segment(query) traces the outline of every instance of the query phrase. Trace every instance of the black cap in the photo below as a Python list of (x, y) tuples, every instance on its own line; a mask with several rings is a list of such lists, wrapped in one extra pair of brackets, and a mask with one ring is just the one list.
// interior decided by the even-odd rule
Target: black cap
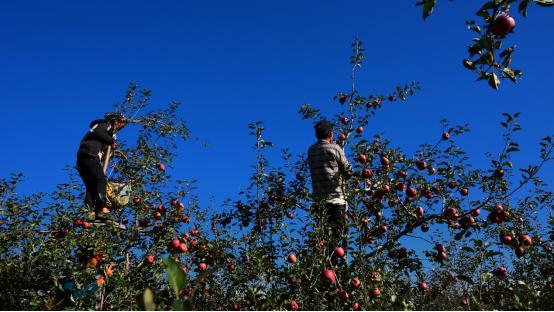
[(316, 137), (319, 139), (324, 139), (328, 137), (329, 135), (333, 130), (333, 124), (330, 122), (326, 120), (319, 120), (314, 126)]
[(118, 112), (107, 112), (104, 117), (106, 121), (111, 122), (124, 121), (125, 119), (124, 115)]

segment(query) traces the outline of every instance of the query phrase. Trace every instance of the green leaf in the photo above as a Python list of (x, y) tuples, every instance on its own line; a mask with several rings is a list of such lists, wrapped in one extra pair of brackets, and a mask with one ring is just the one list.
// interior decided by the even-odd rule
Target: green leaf
[(471, 285), (475, 284), (474, 283), (474, 281), (469, 277), (465, 275), (458, 275), (457, 277), (462, 280), (466, 282)]
[(434, 8), (436, 4), (436, 0), (424, 0), (417, 3), (416, 2), (416, 6), (423, 6), (423, 10), (422, 13), (423, 19), (426, 19), (432, 13)]
[(496, 73), (491, 73), (493, 74), (489, 77), (488, 82), (491, 87), (497, 90), (499, 88), (500, 82), (499, 78), (497, 77)]
[(554, 6), (554, 0), (534, 0), (535, 3), (540, 6), (546, 7), (550, 7)]
[(186, 278), (185, 274), (182, 271), (179, 265), (172, 259), (166, 259), (165, 262), (168, 281), (175, 294), (176, 298), (179, 296), (179, 292), (184, 286)]

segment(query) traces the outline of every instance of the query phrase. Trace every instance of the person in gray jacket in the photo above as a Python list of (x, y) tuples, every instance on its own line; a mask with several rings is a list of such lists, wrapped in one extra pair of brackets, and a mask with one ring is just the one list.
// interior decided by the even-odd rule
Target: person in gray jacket
[(312, 195), (317, 207), (323, 208), (328, 224), (332, 226), (333, 232), (338, 231), (336, 234), (342, 235), (346, 221), (347, 202), (345, 196), (342, 183), (352, 176), (352, 168), (342, 148), (337, 144), (333, 143), (333, 126), (328, 120), (321, 120), (315, 124), (315, 134), (318, 141), (309, 148), (308, 153), (308, 163), (311, 175), (313, 191)]

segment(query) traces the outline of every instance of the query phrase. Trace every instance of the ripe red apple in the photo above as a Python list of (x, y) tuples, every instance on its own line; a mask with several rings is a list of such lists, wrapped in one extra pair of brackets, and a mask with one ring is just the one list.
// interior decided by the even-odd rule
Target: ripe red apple
[(179, 252), (183, 253), (188, 251), (188, 247), (187, 246), (185, 243), (180, 243), (178, 250)]
[(467, 188), (463, 188), (460, 190), (460, 194), (463, 196), (467, 196), (469, 192)]
[(329, 281), (335, 284), (336, 278), (334, 271), (330, 269), (328, 269), (323, 272), (323, 277), (328, 281)]
[(422, 195), (428, 199), (432, 199), (433, 198), (433, 194), (430, 190), (426, 190), (422, 192)]
[(501, 237), (501, 242), (504, 244), (509, 245), (511, 244), (513, 239), (512, 238), (512, 237), (508, 235), (505, 235)]
[(394, 95), (390, 95), (388, 98), (389, 102), (390, 100), (391, 102), (396, 100), (396, 96)]
[(427, 224), (423, 224), (422, 226), (421, 224), (421, 228), (422, 232), (428, 232), (430, 228), (431, 227)]
[(293, 253), (289, 254), (289, 255), (287, 259), (289, 263), (294, 264), (297, 262), (297, 258), (295, 254)]
[(206, 263), (202, 262), (200, 264), (199, 262), (198, 268), (200, 271), (204, 271), (208, 268), (207, 267)]
[(424, 161), (416, 161), (416, 166), (419, 170), (423, 170), (427, 168), (427, 163)]
[(367, 162), (367, 158), (365, 154), (360, 154), (358, 159), (361, 163), (365, 163)]
[(471, 212), (473, 216), (479, 216), (480, 214), (480, 209), (473, 209)]
[(347, 117), (343, 117), (341, 120), (342, 123), (346, 125), (347, 123), (348, 125), (349, 119)]
[(385, 167), (389, 165), (390, 162), (388, 158), (383, 156), (384, 157), (381, 157), (380, 161), (383, 167), (384, 165)]
[(446, 252), (446, 247), (445, 249), (444, 245), (440, 244), (436, 244), (435, 249), (439, 252)]
[(424, 208), (417, 206), (419, 207), (416, 207), (415, 213), (418, 218), (422, 218), (424, 215)]
[(286, 212), (286, 216), (291, 219), (294, 217), (294, 214), (290, 212)]
[(531, 238), (528, 234), (522, 234), (521, 236), (520, 234), (520, 239), (523, 245), (527, 246), (531, 246), (533, 242)]
[(504, 170), (499, 168), (495, 170), (494, 173), (494, 177), (498, 178), (502, 178), (504, 175)]
[(360, 307), (358, 303), (354, 303), (352, 306), (352, 308), (355, 312), (356, 311), (360, 310)]
[(466, 299), (462, 299), (460, 302), (461, 305), (465, 306), (469, 306), (469, 301)]
[(427, 286), (426, 282), (421, 282), (419, 283), (418, 284), (418, 289), (422, 292), (424, 292), (428, 290), (428, 284)]
[(377, 229), (379, 233), (383, 234), (387, 232), (388, 231), (388, 227), (385, 225), (380, 225)]
[(493, 21), (491, 25), (491, 32), (496, 36), (502, 37), (506, 35), (511, 31), (512, 31), (516, 24), (514, 18), (505, 13), (502, 13), (497, 16)]
[(298, 304), (295, 300), (291, 300), (290, 306), (292, 311), (297, 311), (299, 309), (299, 305)]
[(160, 212), (158, 211), (157, 211), (153, 213), (153, 217), (156, 219), (160, 219), (162, 216)]
[(448, 132), (444, 132), (442, 135), (442, 140), (449, 140), (450, 138), (450, 134)]
[(380, 296), (381, 295), (381, 291), (379, 287), (375, 287), (372, 291), (372, 293), (371, 291), (372, 295), (376, 296)]
[(401, 171), (398, 171), (397, 176), (399, 178), (406, 178), (407, 176), (407, 172), (403, 170), (399, 170)]
[(141, 203), (141, 198), (137, 196), (135, 196), (133, 200), (134, 204), (136, 205), (140, 205)]
[(428, 174), (431, 175), (435, 174), (436, 173), (436, 169), (433, 167), (428, 167)]
[(174, 238), (173, 240), (172, 238), (171, 245), (172, 247), (176, 249), (179, 248), (181, 242), (180, 241), (178, 238)]
[(160, 163), (158, 165), (157, 163), (157, 168), (162, 171), (165, 171), (166, 168), (165, 165), (166, 164)]
[(194, 236), (198, 236), (200, 232), (198, 229), (194, 229), (190, 231), (191, 235)]
[(402, 192), (406, 190), (406, 184), (405, 184), (401, 182), (400, 182), (396, 184), (395, 189), (398, 191), (402, 191)]
[(359, 126), (356, 130), (357, 133), (360, 134), (364, 131), (362, 130), (364, 130), (362, 126)]
[(83, 220), (82, 226), (84, 229), (88, 229), (92, 227), (92, 224), (88, 222), (84, 221)]
[(414, 187), (410, 188), (406, 191), (406, 195), (409, 197), (413, 197), (417, 195), (417, 191)]
[(334, 256), (341, 258), (345, 256), (345, 250), (341, 247), (336, 247), (334, 251)]
[(383, 187), (383, 191), (386, 193), (390, 193), (391, 191), (391, 189), (389, 185), (384, 185)]
[(343, 141), (347, 139), (347, 137), (344, 133), (340, 134), (339, 139), (339, 140)]
[(442, 261), (446, 261), (448, 258), (448, 256), (446, 252), (438, 252), (436, 256), (437, 260)]
[(83, 226), (83, 220), (79, 218), (78, 218), (74, 220), (74, 225), (75, 227), (79, 227)]
[(499, 267), (494, 270), (493, 269), (493, 274), (498, 277), (503, 278), (507, 277), (508, 273), (506, 268), (501, 266), (502, 267)]
[(179, 202), (177, 198), (173, 198), (175, 199), (172, 199), (170, 203), (172, 204), (170, 205), (176, 208), (178, 208), (179, 204), (178, 206)]
[(458, 216), (458, 212), (456, 208), (450, 207), (451, 208), (447, 208), (444, 213), (445, 217), (447, 217), (449, 219), (455, 220)]
[(366, 178), (371, 178), (373, 174), (371, 169), (367, 168), (366, 167), (363, 171), (363, 176)]
[(353, 289), (359, 289), (361, 286), (361, 281), (356, 277), (351, 280), (350, 285)]
[(152, 255), (147, 255), (145, 258), (145, 263), (149, 265), (153, 264), (155, 260), (155, 257)]

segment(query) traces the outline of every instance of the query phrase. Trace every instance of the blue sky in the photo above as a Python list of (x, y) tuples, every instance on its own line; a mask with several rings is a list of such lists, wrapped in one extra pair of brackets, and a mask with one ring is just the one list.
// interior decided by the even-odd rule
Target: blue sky
[[(0, 155), (0, 176), (23, 171), (27, 176), (21, 192), (50, 191), (66, 178), (63, 166), (74, 164), (78, 143), (91, 120), (100, 117), (122, 98), (130, 81), (153, 90), (153, 107), (175, 100), (183, 103), (182, 114), (196, 136), (209, 143), (208, 149), (195, 142), (182, 144), (172, 173), (175, 178), (197, 179), (198, 193), (206, 202), (212, 194), (219, 204), (227, 197), (236, 198), (241, 187), (245, 187), (255, 159), (247, 126), (250, 121), (263, 120), (267, 127), (266, 137), (280, 148), (289, 147), (294, 154), (304, 152), (314, 140), (310, 123), (300, 119), (295, 112), (302, 103), (328, 108), (336, 91), (348, 91), (350, 44), (357, 34), (365, 43), (366, 59), (358, 84), (362, 93), (388, 93), (396, 85), (418, 80), (423, 90), (407, 102), (386, 107), (366, 127), (367, 135), (380, 132), (409, 153), (422, 143), (435, 142), (442, 132), (439, 121), (446, 117), (453, 124), (468, 123), (472, 131), (459, 141), (477, 166), (488, 166), (483, 153), (499, 151), (501, 143), (501, 112), (522, 112), (521, 123), (525, 131), (517, 135), (523, 151), (515, 157), (514, 165), (525, 166), (538, 158), (538, 139), (554, 132), (552, 98), (554, 51), (552, 9), (531, 7), (527, 20), (516, 14), (516, 31), (506, 42), (519, 45), (512, 65), (524, 70), (524, 78), (517, 85), (504, 81), (499, 92), (475, 81), (475, 76), (460, 65), (473, 34), (465, 28), (464, 21), (472, 18), (479, 5), (477, 1), (440, 1), (433, 15), (425, 22), (415, 1), (391, 0), (386, 1), (163, 1), (112, 1), (108, 2), (18, 1), (0, 3), (0, 36), (3, 46), (0, 52), (0, 112), (3, 117), (0, 130), (4, 135), (4, 146)], [(542, 175), (549, 184), (554, 184), (554, 164), (544, 167)]]

